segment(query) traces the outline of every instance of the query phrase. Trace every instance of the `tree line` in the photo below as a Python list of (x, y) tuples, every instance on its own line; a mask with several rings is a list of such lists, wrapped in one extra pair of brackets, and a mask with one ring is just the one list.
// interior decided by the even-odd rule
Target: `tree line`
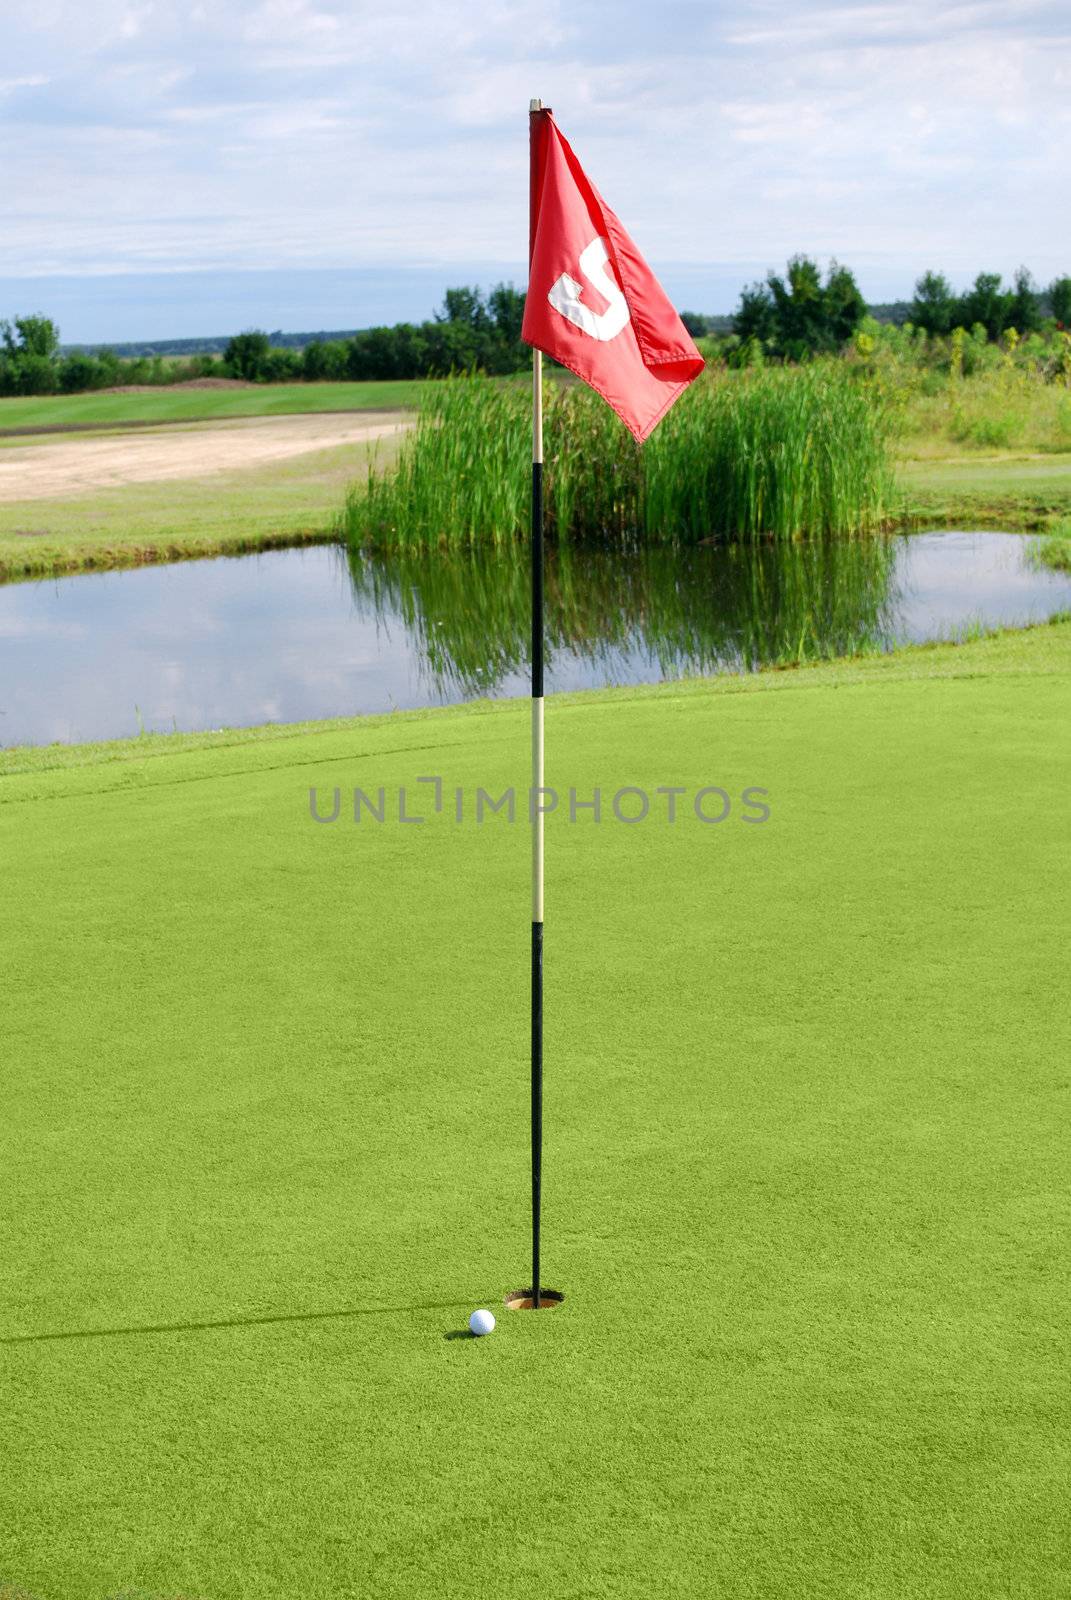
[(979, 273), (970, 289), (962, 294), (955, 293), (944, 274), (928, 270), (916, 283), (910, 319), (914, 326), (934, 336), (946, 336), (958, 327), (968, 331), (979, 326), (984, 327), (990, 340), (997, 341), (1013, 327), (1021, 337), (1042, 331), (1045, 320), (1052, 320), (1061, 331), (1071, 327), (1071, 276), (1058, 277), (1045, 291), (1041, 291), (1026, 268), (1020, 268), (1010, 286), (1005, 287), (999, 273)]
[(300, 349), (273, 347), (268, 333), (252, 329), (231, 337), (222, 356), (204, 355), (170, 361), (160, 356), (120, 359), (112, 350), (60, 352), (59, 330), (47, 316), (28, 316), (0, 323), (0, 395), (31, 395), (77, 392), (140, 383), (164, 385), (194, 378), (224, 377), (256, 382), (407, 379), (444, 376), (457, 371), (479, 369), (491, 374), (513, 373), (526, 365), (531, 355), (520, 339), (525, 295), (509, 284), (500, 284), (485, 294), (473, 286), (447, 289), (442, 309), (429, 322), (369, 328), (343, 340), (313, 340)]
[[(250, 329), (231, 338), (223, 353), (169, 359), (160, 355), (123, 358), (110, 349), (61, 351), (57, 327), (47, 316), (28, 316), (0, 322), (0, 395), (71, 393), (130, 384), (164, 385), (202, 377), (224, 377), (256, 382), (418, 379), (477, 369), (493, 375), (518, 372), (531, 357), (520, 338), (525, 296), (510, 284), (499, 284), (487, 293), (469, 285), (447, 289), (442, 307), (430, 321), (373, 327), (343, 338), (314, 338), (301, 348), (274, 346), (268, 332)], [(731, 334), (721, 338), (727, 320), (685, 312), (685, 322), (697, 337), (709, 337), (708, 353), (737, 365), (763, 356), (792, 362), (845, 349), (869, 312), (852, 270), (834, 261), (823, 275), (817, 262), (801, 254), (790, 259), (784, 273), (769, 272), (765, 280), (746, 286), (731, 321)], [(1071, 276), (1060, 277), (1042, 291), (1023, 267), (1008, 286), (997, 273), (979, 273), (968, 290), (957, 294), (942, 273), (927, 270), (917, 281), (906, 319), (932, 339), (944, 339), (958, 327), (995, 342), (1014, 329), (1020, 337), (1071, 327)]]
[[(834, 261), (823, 278), (819, 264), (801, 254), (791, 259), (784, 274), (768, 272), (766, 279), (744, 288), (732, 322), (737, 354), (745, 357), (750, 349), (791, 361), (822, 353), (833, 353), (845, 347), (869, 311), (851, 270)], [(959, 327), (967, 331), (983, 329), (986, 338), (995, 342), (1014, 328), (1021, 337), (1044, 331), (1046, 323), (1059, 330), (1071, 327), (1071, 277), (1058, 277), (1045, 291), (1039, 288), (1026, 268), (1021, 268), (1007, 287), (999, 273), (979, 273), (969, 290), (957, 294), (943, 274), (929, 270), (917, 280), (906, 320), (932, 338), (945, 337)]]

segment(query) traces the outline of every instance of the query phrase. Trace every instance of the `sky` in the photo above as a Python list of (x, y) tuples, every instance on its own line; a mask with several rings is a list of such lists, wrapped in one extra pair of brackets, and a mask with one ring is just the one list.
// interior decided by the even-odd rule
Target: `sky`
[(871, 301), (909, 295), (919, 272), (936, 266), (962, 285), (978, 271), (1030, 267), (1041, 283), (1071, 269), (1066, 197), (1071, 127), (1071, 9), (1064, 0), (819, 4), (806, 0), (665, 0), (468, 0), (379, 0), (0, 0), (0, 196), (0, 316), (37, 310), (56, 315), (65, 340), (143, 339), (231, 332), (240, 327), (345, 328), (429, 315), (452, 282), (525, 281), (528, 105), (533, 94), (549, 104), (608, 203), (616, 210), (680, 307), (729, 312), (742, 286), (799, 251), (848, 263)]

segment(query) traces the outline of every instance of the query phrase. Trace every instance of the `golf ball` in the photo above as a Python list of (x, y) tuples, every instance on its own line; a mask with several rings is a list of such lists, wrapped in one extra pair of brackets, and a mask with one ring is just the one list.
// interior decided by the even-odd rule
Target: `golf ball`
[(473, 1335), (480, 1336), (488, 1334), (494, 1330), (496, 1323), (493, 1315), (488, 1309), (476, 1309), (469, 1318), (469, 1328)]

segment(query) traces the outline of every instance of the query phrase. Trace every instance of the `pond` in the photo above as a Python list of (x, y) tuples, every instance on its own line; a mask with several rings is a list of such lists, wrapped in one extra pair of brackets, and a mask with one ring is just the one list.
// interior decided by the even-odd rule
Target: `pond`
[[(525, 554), (349, 556), (332, 545), (314, 547), (9, 585), (0, 588), (0, 745), (98, 740), (133, 734), (312, 719), (527, 692), (528, 576)], [(550, 552), (547, 571), (548, 691), (662, 679), (958, 636), (974, 627), (1039, 621), (1071, 606), (1071, 577), (1031, 569), (1021, 535), (942, 531), (853, 543)]]

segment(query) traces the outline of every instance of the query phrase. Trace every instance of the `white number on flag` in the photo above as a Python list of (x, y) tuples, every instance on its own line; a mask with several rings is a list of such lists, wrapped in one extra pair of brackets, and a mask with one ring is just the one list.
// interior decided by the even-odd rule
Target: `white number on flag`
[(555, 310), (585, 333), (599, 341), (613, 340), (630, 321), (629, 307), (619, 286), (607, 268), (608, 258), (607, 240), (597, 236), (579, 256), (579, 270), (589, 282), (608, 302), (607, 309), (597, 314), (581, 302), (583, 286), (567, 273), (562, 274), (549, 291), (548, 300)]

